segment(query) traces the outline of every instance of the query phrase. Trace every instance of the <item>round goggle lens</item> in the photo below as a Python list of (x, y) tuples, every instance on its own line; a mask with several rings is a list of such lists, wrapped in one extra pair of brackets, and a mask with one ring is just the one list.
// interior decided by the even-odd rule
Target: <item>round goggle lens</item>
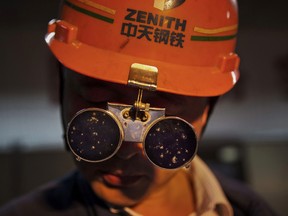
[(194, 130), (191, 125), (182, 119), (175, 117), (165, 117), (167, 118), (162, 118), (155, 122), (150, 125), (150, 129), (146, 134), (144, 141), (144, 148), (147, 156), (151, 161), (151, 162), (160, 167), (168, 169), (175, 169), (181, 167), (185, 165), (192, 160), (197, 150), (197, 138)]
[(78, 112), (69, 124), (67, 130), (67, 141), (70, 148), (77, 158), (85, 161), (94, 162), (99, 162), (107, 159), (111, 157), (116, 153), (122, 142), (123, 137), (123, 133), (121, 129), (121, 125), (117, 122), (115, 118), (112, 114), (105, 110), (94, 108), (86, 109)]

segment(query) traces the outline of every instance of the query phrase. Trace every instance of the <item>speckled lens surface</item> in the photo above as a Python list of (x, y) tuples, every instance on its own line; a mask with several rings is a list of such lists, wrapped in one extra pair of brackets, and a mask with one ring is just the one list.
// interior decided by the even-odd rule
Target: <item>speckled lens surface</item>
[(182, 119), (175, 117), (167, 117), (159, 120), (152, 124), (149, 130), (146, 134), (144, 142), (144, 148), (147, 156), (151, 161), (151, 162), (160, 167), (168, 169), (174, 169), (179, 168), (185, 165), (192, 160), (197, 150), (197, 138), (194, 130), (191, 125)]
[(99, 162), (107, 159), (111, 157), (116, 153), (122, 142), (122, 133), (121, 128), (113, 115), (105, 110), (94, 108), (96, 109), (91, 108), (89, 109), (83, 110), (77, 113), (69, 124), (67, 130), (67, 141), (70, 148), (75, 155), (77, 159), (81, 159), (85, 161), (94, 162)]

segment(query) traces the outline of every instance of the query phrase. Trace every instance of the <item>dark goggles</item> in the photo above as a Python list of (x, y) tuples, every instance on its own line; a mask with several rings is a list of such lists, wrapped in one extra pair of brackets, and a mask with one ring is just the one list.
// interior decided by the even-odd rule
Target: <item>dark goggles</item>
[(129, 142), (142, 143), (144, 151), (148, 159), (154, 164), (162, 168), (171, 169), (179, 168), (186, 165), (192, 160), (196, 153), (197, 149), (197, 138), (193, 128), (188, 122), (178, 117), (165, 116), (165, 108), (148, 108), (140, 110), (134, 108), (136, 106), (111, 103), (107, 103), (107, 110), (98, 108), (90, 108), (79, 111), (72, 119), (68, 125), (67, 130), (67, 142), (71, 150), (78, 160), (83, 160), (89, 162), (99, 162), (107, 160), (117, 153), (123, 141)]
[(150, 108), (150, 103), (142, 103), (142, 99), (143, 89), (154, 91), (157, 87), (157, 77), (158, 71), (157, 67), (135, 63), (131, 65), (127, 85), (139, 88), (139, 93), (134, 105), (130, 105), (111, 103), (107, 103), (107, 109), (93, 108), (84, 109), (78, 112), (72, 119), (68, 125), (67, 130), (67, 142), (71, 150), (75, 155), (77, 160), (81, 160), (89, 162), (99, 162), (107, 160), (116, 154), (123, 142), (142, 143), (145, 154), (150, 161), (157, 166), (168, 169), (174, 169), (188, 165), (195, 155), (197, 151), (197, 137), (193, 128), (188, 122), (178, 117), (165, 116), (165, 108)]

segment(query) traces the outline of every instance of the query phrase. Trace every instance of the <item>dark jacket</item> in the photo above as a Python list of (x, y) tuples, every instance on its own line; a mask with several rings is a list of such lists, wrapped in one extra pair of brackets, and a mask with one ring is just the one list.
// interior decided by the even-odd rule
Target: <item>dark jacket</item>
[(214, 173), (216, 176), (225, 194), (233, 208), (234, 214), (236, 216), (273, 216), (277, 215), (259, 195), (257, 194), (246, 185), (241, 182), (238, 181), (220, 174), (221, 173)]

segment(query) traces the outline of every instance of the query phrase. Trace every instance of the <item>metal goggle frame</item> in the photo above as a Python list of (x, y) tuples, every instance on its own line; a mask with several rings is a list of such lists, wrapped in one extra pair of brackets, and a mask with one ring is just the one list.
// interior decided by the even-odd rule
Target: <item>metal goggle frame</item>
[[(154, 79), (146, 79), (151, 77), (150, 67), (140, 65), (137, 64), (132, 74), (130, 73), (128, 84), (140, 87), (137, 99), (133, 105), (129, 105), (113, 103), (107, 103), (107, 109), (93, 108), (84, 109), (77, 112), (68, 125), (66, 135), (67, 142), (76, 159), (91, 162), (101, 162), (107, 160), (117, 153), (123, 142), (142, 143), (144, 151), (147, 157), (153, 164), (162, 168), (171, 169), (175, 169), (187, 165), (195, 156), (198, 147), (196, 134), (191, 124), (179, 117), (165, 116), (165, 108), (150, 108), (150, 104), (146, 103), (142, 103), (143, 85), (147, 85), (147, 80), (154, 82)], [(139, 76), (142, 81), (145, 77), (145, 82), (139, 82)], [(149, 85), (149, 90), (151, 90), (151, 85)]]

